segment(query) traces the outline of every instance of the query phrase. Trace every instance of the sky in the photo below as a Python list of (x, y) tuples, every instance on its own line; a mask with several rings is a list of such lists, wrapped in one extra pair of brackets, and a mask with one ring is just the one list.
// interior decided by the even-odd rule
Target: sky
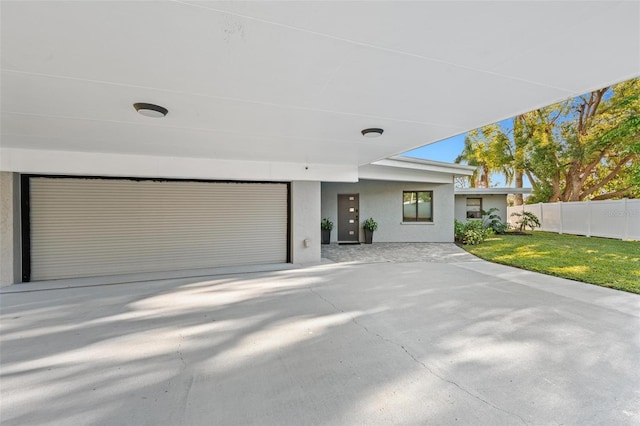
[(464, 140), (466, 133), (458, 135), (432, 144), (430, 144), (407, 152), (402, 155), (413, 157), (452, 163), (455, 159), (462, 151), (464, 147)]

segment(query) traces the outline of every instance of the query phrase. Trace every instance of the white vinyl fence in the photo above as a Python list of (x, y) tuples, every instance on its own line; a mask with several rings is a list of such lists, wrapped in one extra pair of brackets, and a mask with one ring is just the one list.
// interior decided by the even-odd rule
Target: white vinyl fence
[(640, 199), (623, 199), (615, 200), (572, 202), (544, 203), (507, 207), (507, 221), (514, 226), (519, 217), (511, 217), (512, 212), (530, 211), (538, 217), (542, 225), (540, 230), (551, 232), (590, 236), (613, 238), (625, 240), (640, 240)]

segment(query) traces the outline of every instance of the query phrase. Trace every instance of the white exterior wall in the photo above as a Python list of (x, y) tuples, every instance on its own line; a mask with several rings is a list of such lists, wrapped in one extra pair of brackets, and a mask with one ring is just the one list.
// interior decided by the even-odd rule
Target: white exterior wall
[[(338, 229), (337, 194), (359, 194), (359, 218), (360, 223), (372, 216), (379, 226), (373, 237), (373, 242), (453, 242), (454, 194), (454, 183), (439, 184), (416, 182), (362, 180), (357, 183), (322, 183), (322, 218), (327, 217), (335, 224), (331, 234), (331, 241), (336, 242)], [(402, 223), (403, 205), (403, 191), (433, 191), (433, 223)], [(364, 241), (364, 233), (360, 226), (360, 241)]]
[(492, 208), (500, 209), (496, 212), (500, 217), (502, 222), (507, 222), (507, 195), (498, 194), (490, 195), (479, 195), (457, 194), (455, 196), (455, 218), (459, 221), (463, 223), (467, 221), (466, 214), (466, 202), (467, 198), (482, 198), (482, 209), (486, 211)]
[[(320, 214), (321, 208), (321, 184), (317, 181), (292, 181), (291, 186), (291, 262), (297, 264), (304, 264), (320, 262), (321, 258), (321, 233), (320, 226), (321, 218)], [(308, 246), (305, 245), (305, 240), (308, 240)]]
[(0, 286), (10, 285), (16, 283), (21, 282), (20, 247), (19, 237), (20, 235), (19, 197), (18, 182), (20, 177), (16, 174), (7, 172), (0, 172)]

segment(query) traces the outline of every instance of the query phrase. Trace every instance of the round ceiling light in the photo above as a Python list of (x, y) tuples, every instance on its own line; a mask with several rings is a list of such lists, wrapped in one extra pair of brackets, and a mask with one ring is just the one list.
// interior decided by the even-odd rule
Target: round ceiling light
[(134, 103), (133, 105), (137, 112), (144, 116), (156, 118), (161, 118), (167, 115), (168, 111), (167, 109), (161, 106), (153, 104), (145, 103)]
[(361, 131), (362, 135), (366, 137), (379, 137), (384, 131), (383, 129), (379, 128), (369, 128)]

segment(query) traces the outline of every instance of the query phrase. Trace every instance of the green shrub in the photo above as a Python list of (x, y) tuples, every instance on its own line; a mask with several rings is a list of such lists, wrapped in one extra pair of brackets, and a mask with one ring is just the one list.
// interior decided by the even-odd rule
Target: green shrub
[(456, 219), (455, 221), (454, 219), (454, 238), (456, 242), (461, 242), (465, 232), (465, 224), (461, 222)]
[(462, 223), (456, 220), (454, 223), (454, 236), (456, 241), (466, 245), (476, 245), (485, 241), (485, 239), (494, 234), (493, 228), (485, 227), (481, 221), (469, 221), (465, 223)]
[(490, 228), (484, 227), (480, 221), (469, 221), (466, 225), (465, 233), (462, 239), (462, 243), (466, 245), (476, 245), (482, 243), (485, 239), (493, 234), (493, 230)]

